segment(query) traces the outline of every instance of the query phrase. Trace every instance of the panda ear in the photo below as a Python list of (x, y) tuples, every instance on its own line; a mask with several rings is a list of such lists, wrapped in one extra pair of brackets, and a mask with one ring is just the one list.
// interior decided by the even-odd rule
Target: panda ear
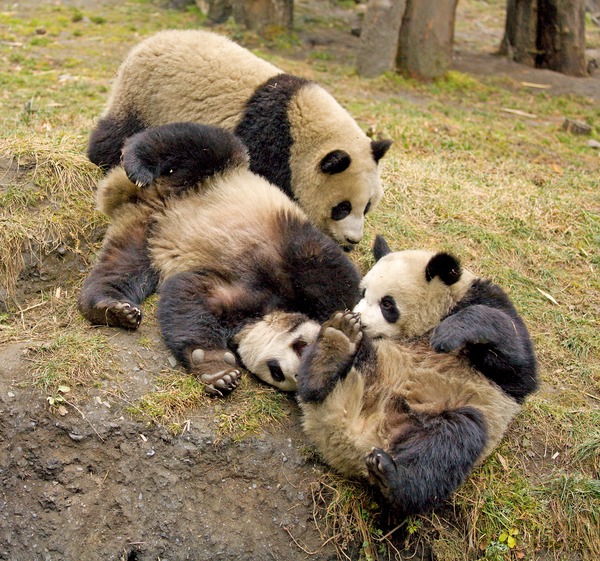
[(392, 252), (384, 237), (380, 235), (377, 235), (374, 242), (373, 249), (373, 254), (377, 262), (383, 257), (388, 254)]
[(392, 141), (388, 139), (383, 140), (371, 140), (371, 151), (375, 162), (379, 162), (380, 159), (385, 155), (392, 144)]
[(460, 263), (457, 258), (450, 254), (441, 252), (432, 257), (426, 267), (425, 272), (426, 281), (429, 282), (437, 276), (445, 284), (449, 286), (457, 282), (460, 278), (462, 274), (462, 271)]
[(342, 150), (335, 150), (329, 153), (320, 161), (320, 168), (323, 173), (330, 174), (335, 174), (343, 172), (350, 166), (351, 158), (349, 154)]

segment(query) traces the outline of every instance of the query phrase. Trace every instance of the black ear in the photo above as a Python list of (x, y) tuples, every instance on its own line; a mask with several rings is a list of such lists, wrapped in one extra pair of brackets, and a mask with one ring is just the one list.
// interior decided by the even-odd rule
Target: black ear
[(461, 265), (457, 258), (450, 254), (441, 252), (433, 256), (426, 267), (425, 274), (427, 282), (430, 282), (434, 277), (438, 276), (443, 283), (449, 286), (455, 283), (460, 279), (462, 272)]
[(373, 249), (373, 254), (376, 260), (377, 261), (386, 255), (392, 252), (389, 246), (383, 236), (377, 235), (374, 242)]
[(392, 140), (387, 139), (383, 140), (371, 140), (371, 149), (374, 160), (377, 162), (385, 155), (392, 144)]
[(342, 150), (335, 150), (330, 152), (321, 160), (320, 165), (321, 171), (328, 174), (335, 174), (343, 172), (350, 166), (351, 158), (349, 154)]

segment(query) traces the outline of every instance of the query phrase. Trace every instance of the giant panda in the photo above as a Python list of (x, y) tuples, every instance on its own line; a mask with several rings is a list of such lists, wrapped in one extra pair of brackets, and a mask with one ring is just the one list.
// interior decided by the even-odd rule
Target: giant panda
[[(340, 246), (310, 223), (304, 212), (277, 188), (249, 170), (246, 150), (239, 139), (219, 128), (185, 122), (160, 126), (135, 134), (125, 142), (121, 166), (115, 168), (98, 184), (98, 207), (112, 219), (95, 265), (85, 280), (77, 302), (81, 313), (92, 323), (136, 330), (142, 320), (141, 302), (160, 287), (157, 317), (165, 343), (182, 365), (205, 382), (208, 393), (224, 395), (235, 389), (239, 373), (236, 361), (236, 348), (243, 363), (264, 380), (285, 390), (295, 377), (304, 346), (316, 339), (320, 322), (336, 310), (354, 306), (358, 300), (360, 275)], [(257, 353), (248, 342), (259, 339), (272, 356)], [(264, 344), (268, 336), (277, 353)]]
[(383, 194), (377, 165), (392, 143), (388, 140), (370, 140), (353, 119), (326, 90), (311, 81), (286, 73), (223, 36), (202, 30), (164, 30), (138, 44), (126, 58), (119, 69), (106, 110), (90, 137), (88, 151), (90, 160), (106, 170), (119, 164), (123, 142), (128, 137), (148, 127), (180, 121), (190, 121), (222, 127), (235, 133), (248, 148), (252, 171), (266, 178), (299, 204), (316, 226), (348, 250), (363, 238), (364, 215), (376, 206)]
[(528, 330), (506, 294), (498, 286), (461, 268), (459, 261), (451, 254), (414, 250), (392, 253), (384, 239), (378, 236), (374, 250), (377, 262), (361, 281), (362, 298), (352, 312), (338, 312), (322, 325), (317, 341), (308, 347), (302, 358), (298, 378), (298, 399), (303, 415), (303, 427), (328, 464), (346, 476), (362, 477), (371, 482), (395, 515), (401, 518), (426, 511), (448, 498), (470, 473), (498, 444), (527, 395), (537, 387), (536, 359)]

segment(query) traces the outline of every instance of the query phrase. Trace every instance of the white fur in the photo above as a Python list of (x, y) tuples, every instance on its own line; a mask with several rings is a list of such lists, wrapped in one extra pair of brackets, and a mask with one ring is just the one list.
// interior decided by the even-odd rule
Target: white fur
[[(407, 250), (388, 254), (381, 258), (365, 276), (361, 283), (361, 288), (365, 291), (364, 296), (353, 310), (359, 314), (366, 333), (373, 338), (383, 337), (394, 339), (405, 339), (419, 336), (434, 328), (464, 295), (475, 278), (474, 274), (463, 269), (462, 275), (456, 284), (448, 286), (436, 277), (427, 282), (425, 276), (425, 269), (434, 252), (422, 250)], [(393, 296), (400, 313), (400, 319), (395, 323), (389, 323), (382, 314), (380, 303), (384, 296)]]

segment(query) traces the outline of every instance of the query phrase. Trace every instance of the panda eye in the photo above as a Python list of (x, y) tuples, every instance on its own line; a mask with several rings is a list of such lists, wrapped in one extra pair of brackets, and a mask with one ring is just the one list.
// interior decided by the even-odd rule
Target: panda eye
[(364, 215), (366, 215), (369, 211), (371, 207), (371, 202), (369, 201), (366, 206), (364, 211)]
[(332, 208), (331, 214), (331, 218), (336, 221), (342, 220), (348, 216), (352, 210), (352, 204), (348, 201), (343, 201), (338, 204)]
[(167, 173), (172, 174), (174, 173), (174, 170), (173, 169), (169, 169), (169, 172)]
[(273, 359), (267, 361), (267, 365), (269, 369), (271, 375), (274, 381), (279, 382), (283, 382), (285, 379), (285, 377), (278, 361)]
[(380, 306), (381, 312), (385, 320), (389, 323), (395, 323), (399, 320), (400, 316), (400, 312), (393, 297), (388, 295), (381, 299)]

